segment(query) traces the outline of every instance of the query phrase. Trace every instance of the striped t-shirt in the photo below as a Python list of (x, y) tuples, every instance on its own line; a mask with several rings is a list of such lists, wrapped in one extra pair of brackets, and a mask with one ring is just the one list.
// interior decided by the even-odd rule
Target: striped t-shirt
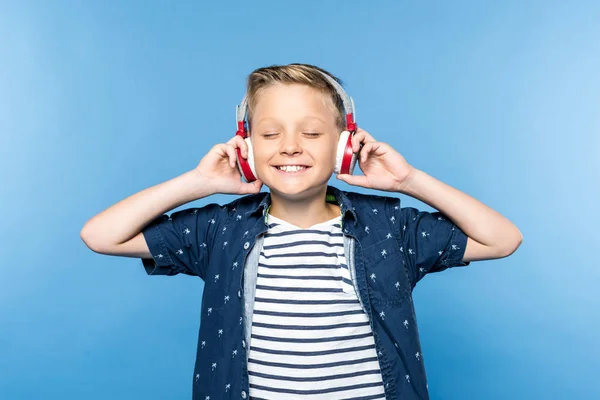
[(248, 367), (251, 399), (379, 399), (385, 399), (381, 375), (372, 332), (368, 318), (360, 304), (353, 286), (345, 259), (340, 217), (303, 229), (269, 215), (268, 226), (259, 260)]

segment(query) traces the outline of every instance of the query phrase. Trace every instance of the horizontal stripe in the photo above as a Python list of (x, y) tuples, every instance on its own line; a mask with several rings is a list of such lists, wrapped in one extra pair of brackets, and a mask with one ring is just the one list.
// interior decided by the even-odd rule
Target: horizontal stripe
[(322, 394), (343, 391), (372, 387), (381, 386), (381, 382), (373, 382), (375, 383), (370, 383), (353, 385), (341, 387), (337, 387), (325, 389), (317, 390), (299, 390), (295, 389), (273, 388), (268, 387), (259, 385), (250, 384), (251, 388), (280, 393), (284, 393), (304, 395)]
[(312, 313), (283, 312), (272, 311), (254, 310), (253, 313), (260, 315), (265, 315), (281, 317), (306, 318), (316, 318), (325, 317), (342, 316), (351, 315), (362, 314), (365, 312), (362, 310), (353, 310), (334, 312)]
[(281, 299), (273, 299), (257, 297), (255, 299), (256, 302), (270, 303), (289, 304), (309, 305), (326, 304), (360, 304), (358, 297), (356, 300), (352, 299), (348, 300), (340, 300), (336, 299), (328, 300), (303, 300)]
[(289, 265), (281, 264), (269, 264), (259, 263), (257, 266), (272, 269), (299, 269), (303, 268), (310, 269), (320, 269), (318, 268), (327, 269), (336, 269), (340, 267), (346, 269), (348, 268), (346, 264), (293, 264)]
[(317, 252), (308, 252), (296, 253), (274, 254), (267, 257), (262, 251), (259, 256), (266, 258), (266, 259), (275, 258), (291, 257), (295, 258), (302, 257), (317, 257), (315, 256), (324, 257), (338, 257), (345, 256), (342, 254), (333, 253)]
[(367, 337), (372, 336), (372, 332), (362, 333), (364, 334), (341, 336), (337, 337), (315, 338), (304, 339), (294, 338), (283, 338), (268, 336), (261, 335), (251, 334), (251, 338), (254, 338), (267, 341), (285, 342), (294, 343), (312, 343), (329, 342), (333, 342), (343, 340), (358, 339)]
[(264, 274), (258, 273), (258, 277), (262, 278), (273, 279), (287, 279), (310, 280), (323, 280), (342, 281), (344, 278), (341, 276), (296, 276), (282, 275), (278, 275)]
[(260, 285), (256, 285), (257, 290), (258, 289), (274, 291), (295, 292), (300, 292), (329, 293), (334, 293), (338, 292), (340, 293), (344, 291), (340, 288), (308, 288), (302, 287), (298, 288), (290, 287), (280, 287)]
[(265, 233), (264, 238), (282, 237), (299, 234), (311, 234), (324, 235), (332, 237), (343, 237), (343, 233), (332, 233), (327, 231), (315, 230), (310, 230), (297, 230), (275, 233)]
[(375, 344), (369, 345), (356, 347), (339, 349), (339, 348), (334, 349), (330, 350), (320, 351), (310, 351), (306, 352), (296, 351), (291, 351), (277, 350), (267, 349), (259, 347), (251, 346), (251, 350), (263, 353), (282, 355), (299, 356), (318, 356), (336, 354), (360, 351), (370, 349), (375, 349)]
[(264, 245), (262, 249), (267, 250), (282, 248), (293, 247), (304, 245), (322, 245), (328, 247), (343, 247), (343, 243), (330, 243), (326, 241), (312, 240), (305, 240), (303, 241), (297, 241), (293, 242), (276, 244), (272, 245)]
[(250, 363), (268, 366), (284, 368), (297, 369), (311, 369), (326, 368), (338, 366), (344, 366), (363, 363), (363, 362), (378, 361), (376, 357), (368, 357), (370, 358), (365, 358), (353, 360), (348, 360), (328, 363), (312, 364), (293, 364), (273, 362), (258, 360), (251, 358), (248, 359), (248, 363)]
[(338, 324), (326, 325), (317, 325), (313, 326), (303, 325), (283, 325), (254, 322), (253, 326), (264, 328), (278, 329), (291, 330), (324, 330), (344, 328), (351, 327), (357, 327), (370, 325), (369, 320), (364, 322), (342, 323)]
[(331, 375), (326, 376), (308, 377), (294, 377), (279, 375), (273, 375), (251, 371), (247, 372), (250, 375), (256, 376), (268, 379), (272, 379), (289, 381), (300, 382), (314, 382), (347, 378), (367, 375), (380, 373), (380, 369), (376, 369), (372, 370), (360, 371), (350, 373)]

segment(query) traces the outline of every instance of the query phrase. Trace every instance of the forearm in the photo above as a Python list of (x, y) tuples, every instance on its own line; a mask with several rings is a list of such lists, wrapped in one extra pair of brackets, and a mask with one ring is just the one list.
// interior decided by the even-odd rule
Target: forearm
[(87, 221), (81, 232), (81, 237), (89, 247), (102, 247), (119, 245), (129, 240), (139, 233), (152, 220), (168, 211), (191, 201), (213, 194), (207, 184), (203, 185), (196, 172), (192, 170), (177, 177), (141, 191), (115, 204)]
[(470, 238), (484, 245), (499, 249), (514, 249), (521, 243), (522, 235), (518, 228), (509, 220), (497, 212), (476, 199), (436, 179), (420, 170), (414, 170), (400, 188), (400, 192), (420, 200), (444, 214), (454, 222)]

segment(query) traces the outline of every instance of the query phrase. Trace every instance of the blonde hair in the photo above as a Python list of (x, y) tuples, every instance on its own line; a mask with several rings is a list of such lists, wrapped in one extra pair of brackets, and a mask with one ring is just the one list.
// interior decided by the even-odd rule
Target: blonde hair
[(325, 95), (326, 104), (330, 106), (335, 114), (335, 118), (340, 132), (346, 128), (345, 113), (343, 102), (337, 91), (332, 85), (321, 73), (327, 74), (335, 80), (341, 85), (342, 81), (327, 71), (318, 67), (312, 65), (295, 63), (286, 65), (275, 65), (254, 70), (248, 77), (247, 82), (248, 110), (248, 122), (251, 126), (251, 118), (261, 92), (265, 89), (274, 84), (280, 83), (287, 84), (302, 84), (313, 88), (319, 91)]

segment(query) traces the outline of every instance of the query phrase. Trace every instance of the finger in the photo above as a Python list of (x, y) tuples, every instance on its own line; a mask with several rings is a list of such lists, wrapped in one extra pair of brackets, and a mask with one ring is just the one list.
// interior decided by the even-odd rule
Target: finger
[(261, 180), (258, 179), (254, 181), (249, 183), (243, 183), (242, 186), (242, 194), (251, 194), (258, 193), (260, 190), (263, 184)]
[(366, 177), (367, 176), (361, 175), (337, 174), (336, 178), (354, 186), (358, 186), (368, 188), (370, 188), (370, 186)]
[(358, 128), (355, 134), (353, 135), (352, 140), (353, 152), (357, 153), (360, 149), (361, 144), (364, 144), (370, 142), (374, 142), (375, 140), (368, 132), (362, 129)]
[(233, 168), (236, 168), (237, 158), (236, 150), (234, 146), (230, 144), (223, 144), (224, 150), (228, 157), (230, 166)]
[(247, 144), (244, 139), (240, 136), (236, 135), (228, 141), (227, 144), (230, 144), (234, 146), (234, 148), (239, 148), (243, 157), (247, 160), (248, 155)]
[(360, 162), (363, 163), (366, 161), (370, 154), (379, 155), (383, 155), (386, 151), (382, 151), (383, 147), (381, 142), (368, 142), (362, 147), (360, 155)]

